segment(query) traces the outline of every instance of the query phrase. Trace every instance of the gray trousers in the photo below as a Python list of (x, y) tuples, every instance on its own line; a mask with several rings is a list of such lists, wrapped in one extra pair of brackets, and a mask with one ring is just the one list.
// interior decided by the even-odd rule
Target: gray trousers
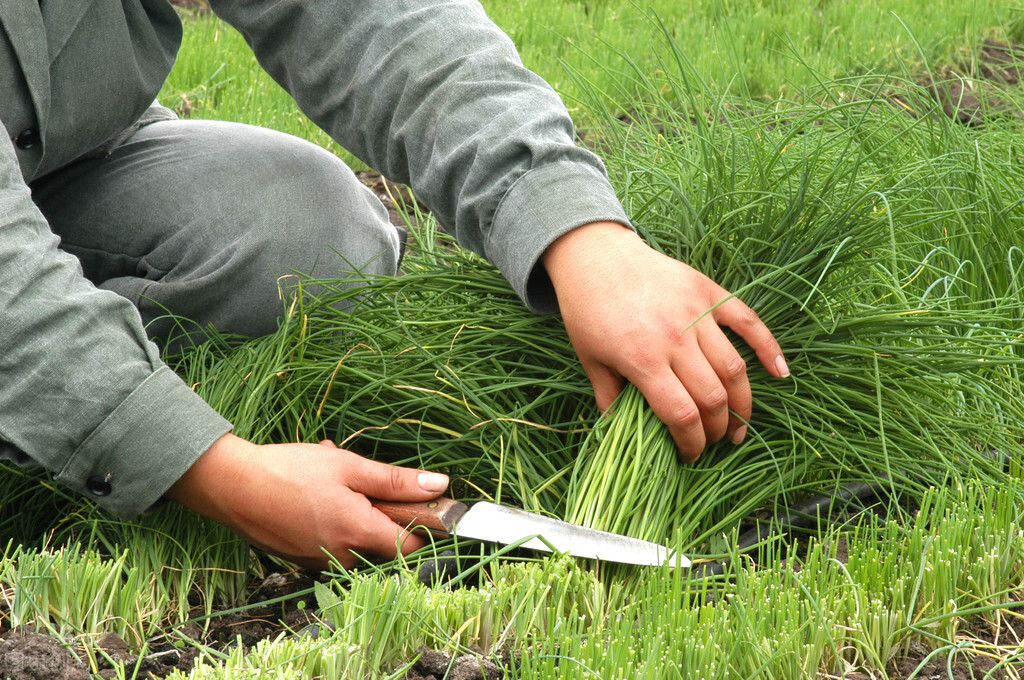
[[(385, 207), (335, 155), (311, 143), (282, 133), (242, 124), (192, 120), (172, 120), (147, 124), (107, 156), (83, 159), (31, 184), (33, 198), (62, 242), (62, 248), (80, 259), (85, 276), (98, 286), (118, 293), (136, 303), (151, 336), (159, 342), (184, 340), (171, 314), (186, 317), (200, 325), (251, 336), (273, 332), (288, 300), (283, 292), (295, 273), (327, 278), (357, 271), (369, 274), (395, 274), (400, 254), (400, 230), (390, 224)], [(202, 330), (189, 333), (192, 341), (202, 338)]]

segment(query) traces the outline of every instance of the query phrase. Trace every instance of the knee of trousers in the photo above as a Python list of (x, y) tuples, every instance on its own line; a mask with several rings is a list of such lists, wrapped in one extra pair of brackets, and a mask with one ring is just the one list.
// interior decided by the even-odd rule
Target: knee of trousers
[[(194, 257), (184, 257), (180, 265), (146, 290), (160, 309), (171, 309), (201, 325), (255, 337), (275, 331), (295, 294), (318, 295), (324, 292), (316, 280), (330, 280), (333, 287), (356, 287), (367, 277), (396, 274), (402, 246), (400, 230), (389, 222), (387, 211), (373, 193), (359, 182), (349, 168), (326, 151), (316, 150), (309, 159), (291, 159), (288, 164), (265, 165), (207, 214), (211, 233), (201, 239)], [(140, 306), (144, 316), (156, 317), (143, 301)], [(157, 323), (152, 330), (157, 336), (161, 330)]]
[(168, 314), (249, 336), (273, 332), (287, 303), (279, 292), (298, 276), (354, 280), (355, 272), (373, 275), (396, 273), (401, 240), (379, 200), (335, 154), (307, 141), (280, 132), (236, 123), (191, 120), (157, 122), (143, 127), (109, 156), (86, 158), (33, 185), (33, 196), (67, 251), (77, 255), (89, 280), (134, 300), (155, 336), (165, 337)]
[(289, 278), (336, 279), (353, 279), (353, 286), (360, 276), (392, 275), (396, 273), (402, 248), (403, 235), (399, 229), (390, 223), (387, 211), (376, 196), (358, 181), (346, 165), (326, 171), (297, 174), (284, 181), (279, 176), (273, 181), (274, 191), (259, 200), (257, 209), (249, 211), (242, 248), (250, 251), (252, 263), (264, 270), (249, 275), (257, 280), (269, 272), (279, 283)]

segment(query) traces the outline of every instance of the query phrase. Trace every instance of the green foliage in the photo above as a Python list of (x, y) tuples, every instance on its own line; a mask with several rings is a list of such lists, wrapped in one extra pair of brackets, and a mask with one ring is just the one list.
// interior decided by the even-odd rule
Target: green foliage
[(354, 654), (354, 650), (345, 645), (326, 643), (311, 638), (295, 639), (283, 634), (275, 638), (269, 638), (258, 641), (250, 650), (239, 644), (221, 660), (214, 655), (200, 656), (194, 669), (187, 674), (176, 670), (167, 676), (168, 680), (197, 680), (201, 679), (220, 680), (248, 680), (264, 678), (278, 680), (314, 680), (365, 677), (359, 657)]
[(496, 562), (485, 578), (488, 582), (478, 588), (445, 589), (418, 585), (410, 573), (370, 573), (343, 586), (335, 581), (333, 590), (325, 586), (318, 586), (317, 599), (322, 615), (335, 631), (334, 635), (359, 649), (368, 673), (413, 658), (420, 646), (455, 650), (475, 647), (490, 655), (511, 646), (524, 647), (555, 634), (564, 633), (567, 625), (579, 635), (601, 623), (608, 613), (605, 609), (621, 599), (621, 589), (613, 586), (611, 593), (599, 584), (592, 572), (582, 570), (566, 558), (534, 563)]
[(784, 563), (777, 549), (765, 553), (765, 566), (749, 562), (731, 569), (720, 582), (690, 580), (687, 570), (650, 569), (628, 589), (620, 581), (606, 582), (582, 564), (558, 557), (535, 563), (495, 562), (479, 586), (455, 590), (421, 585), (409, 571), (370, 571), (349, 581), (317, 586), (318, 609), (334, 630), (317, 638), (267, 640), (248, 652), (239, 647), (223, 658), (207, 653), (189, 678), (263, 677), (259, 672), (285, 678), (395, 677), (402, 674), (421, 644), (457, 652), (475, 645), (486, 656), (509, 645), (522, 652), (514, 678), (811, 678), (884, 668), (913, 642), (922, 640), (943, 653), (970, 649), (958, 631), (964, 612), (993, 625), (1016, 600), (1013, 592), (992, 583), (1017, 583), (1024, 574), (1024, 541), (1018, 486), (1000, 489), (973, 484), (959, 488), (933, 488), (924, 495), (919, 516), (908, 525), (865, 517), (853, 532), (829, 532), (805, 546), (801, 557)]
[[(663, 65), (664, 45), (662, 31), (650, 17), (658, 17), (672, 41), (682, 46), (697, 72), (718, 91), (762, 102), (801, 97), (818, 82), (856, 81), (921, 71), (931, 64), (970, 64), (982, 38), (1018, 39), (1023, 19), (1019, 9), (998, 0), (941, 0), (924, 4), (916, 0), (844, 2), (837, 0), (758, 1), (716, 0), (705, 2), (670, 0), (579, 0), (548, 3), (485, 1), (489, 15), (513, 37), (527, 65), (546, 78), (575, 105), (580, 94), (566, 70), (587, 73), (603, 91), (627, 86), (633, 79), (621, 56), (650, 74)], [(587, 101), (573, 109), (589, 123)]]
[[(653, 79), (640, 70), (633, 75), (646, 96), (629, 119), (609, 125), (602, 141), (618, 151), (607, 156), (613, 177), (622, 177), (622, 196), (638, 226), (653, 245), (703, 271), (746, 301), (775, 332), (788, 356), (793, 380), (774, 381), (742, 342), (738, 343), (749, 365), (755, 408), (747, 441), (739, 448), (727, 442), (711, 448), (696, 465), (676, 466), (674, 443), (635, 390), (627, 390), (583, 445), (571, 475), (569, 519), (657, 541), (682, 540), (682, 548), (701, 551), (759, 507), (784, 504), (812, 490), (885, 476), (894, 488), (917, 495), (930, 486), (971, 478), (1002, 485), (1007, 477), (996, 454), (1020, 448), (1021, 303), (1019, 254), (1024, 237), (1007, 223), (1020, 224), (1020, 165), (994, 150), (1006, 140), (1005, 128), (969, 132), (937, 119), (912, 117), (873, 90), (858, 90), (856, 99), (823, 85), (821, 99), (830, 103), (761, 108), (716, 91), (702, 79), (677, 43), (671, 40), (662, 57), (668, 66)], [(601, 105), (609, 96), (580, 77), (585, 100)], [(906, 100), (925, 102), (914, 86), (903, 86)]]
[(75, 634), (95, 636), (103, 632), (112, 631), (138, 644), (154, 633), (153, 625), (159, 621), (167, 602), (148, 587), (154, 575), (127, 566), (127, 553), (110, 560), (73, 546), (56, 550), (38, 550), (9, 545), (3, 556), (0, 580), (4, 585), (4, 595), (10, 627), (28, 626), (48, 629), (59, 635)]

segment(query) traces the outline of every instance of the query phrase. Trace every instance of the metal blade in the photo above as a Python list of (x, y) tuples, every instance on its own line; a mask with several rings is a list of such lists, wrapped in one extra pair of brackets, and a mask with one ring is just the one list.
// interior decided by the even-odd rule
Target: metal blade
[(453, 533), (458, 536), (506, 544), (516, 543), (527, 537), (535, 537), (522, 543), (523, 547), (550, 552), (553, 545), (555, 550), (579, 557), (639, 565), (658, 566), (664, 565), (690, 567), (690, 560), (683, 555), (655, 543), (577, 525), (518, 509), (485, 502), (477, 502), (457, 522)]

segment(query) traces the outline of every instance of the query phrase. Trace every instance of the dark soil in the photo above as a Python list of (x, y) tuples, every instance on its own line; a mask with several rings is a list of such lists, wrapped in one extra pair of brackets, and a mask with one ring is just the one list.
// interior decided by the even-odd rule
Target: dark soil
[[(193, 648), (181, 649), (157, 641), (141, 660), (129, 652), (127, 643), (114, 633), (106, 633), (93, 643), (110, 659), (98, 657), (98, 673), (91, 675), (81, 647), (71, 641), (67, 646), (51, 636), (34, 631), (9, 631), (4, 633), (0, 642), (0, 678), (7, 680), (91, 680), (117, 677), (111, 661), (126, 668), (129, 676), (137, 668), (137, 677), (146, 680), (164, 678), (176, 669), (186, 673), (192, 669), (198, 651)], [(1024, 676), (1024, 661), (999, 665), (1003, 661), (991, 652), (1001, 645), (1006, 649), (1017, 648), (1024, 635), (1024, 625), (1016, 616), (1006, 616), (999, 631), (983, 629), (966, 632), (964, 638), (974, 644), (955, 651), (937, 653), (913, 642), (906, 653), (891, 663), (885, 674), (849, 672), (842, 676), (845, 680), (971, 680), (986, 678), (993, 680), (1011, 680)], [(205, 634), (197, 624), (190, 624), (187, 635), (215, 649), (227, 650), (240, 642), (247, 649), (260, 640), (288, 631), (295, 635), (316, 634), (316, 623), (305, 609), (299, 609), (296, 600), (258, 607), (245, 612), (213, 617)], [(423, 647), (402, 678), (406, 680), (495, 680), (518, 677), (519, 657), (514, 655), (488, 656), (478, 649), (459, 655)], [(288, 592), (301, 593), (313, 582), (308, 575), (274, 575), (273, 585), (257, 587), (250, 599), (272, 599)]]
[(518, 666), (518, 659), (506, 654), (499, 658), (489, 658), (484, 656), (481, 650), (471, 650), (470, 653), (454, 656), (447, 652), (421, 647), (418, 651), (419, 657), (403, 677), (403, 680), (499, 680), (508, 677), (517, 677), (515, 671)]
[(412, 226), (416, 225), (416, 213), (425, 214), (428, 210), (417, 201), (409, 187), (391, 181), (374, 171), (361, 171), (356, 173), (357, 178), (365, 185), (371, 189), (388, 211), (391, 222), (396, 225), (405, 225), (407, 220), (412, 222)]
[(1009, 669), (1001, 668), (994, 670), (998, 664), (997, 660), (983, 654), (966, 654), (962, 653), (929, 655), (925, 650), (921, 649), (895, 663), (890, 676), (891, 680), (906, 680), (910, 678), (917, 680), (972, 680), (984, 678), (994, 680), (1008, 680), (1019, 677), (1021, 666), (1016, 665)]
[[(7, 680), (86, 680), (116, 677), (113, 664), (122, 665), (129, 671), (138, 667), (138, 679), (163, 678), (176, 669), (187, 672), (193, 667), (198, 651), (195, 647), (179, 647), (172, 644), (172, 638), (151, 640), (145, 656), (141, 658), (129, 652), (129, 644), (114, 632), (105, 633), (92, 643), (104, 651), (96, 660), (98, 673), (90, 676), (83, 646), (69, 639), (66, 646), (55, 638), (33, 630), (7, 630), (0, 633), (0, 678)], [(308, 627), (316, 624), (311, 611), (303, 605), (313, 603), (311, 589), (315, 576), (304, 572), (274, 573), (251, 586), (246, 611), (213, 616), (207, 620), (189, 624), (182, 632), (190, 638), (216, 649), (230, 649), (240, 643), (247, 648), (262, 639), (276, 636), (283, 631), (290, 631), (297, 635), (308, 634)], [(198, 606), (190, 613), (197, 620), (205, 613)], [(287, 596), (294, 596), (282, 602), (276, 599)]]
[(975, 61), (955, 67), (942, 69), (934, 78), (920, 82), (941, 105), (944, 114), (962, 123), (970, 125), (983, 125), (987, 119), (1012, 115), (1014, 107), (1004, 94), (1009, 88), (1019, 86), (1024, 66), (1024, 47), (986, 39)]
[(85, 664), (70, 650), (63, 646), (53, 637), (32, 632), (9, 634), (0, 645), (0, 676), (8, 680), (87, 680), (91, 677)]
[[(101, 649), (102, 653), (96, 655), (96, 673), (92, 674), (83, 646), (72, 638), (64, 641), (39, 630), (7, 630), (0, 632), (0, 680), (91, 680), (116, 677), (115, 665), (124, 667), (129, 678), (136, 669), (139, 680), (163, 679), (176, 669), (187, 674), (194, 666), (199, 649), (191, 646), (177, 646), (162, 638), (150, 641), (146, 655), (141, 658), (130, 652), (128, 643), (114, 632), (105, 633), (92, 642), (92, 647)], [(246, 650), (264, 639), (276, 637), (284, 631), (296, 636), (318, 636), (322, 624), (314, 617), (314, 598), (310, 591), (315, 581), (328, 578), (311, 572), (298, 571), (289, 573), (273, 573), (261, 581), (252, 583), (246, 611), (215, 615), (206, 620), (188, 624), (182, 631), (187, 637), (215, 650), (227, 651), (241, 644)], [(470, 649), (464, 654), (456, 655), (423, 647), (403, 676), (404, 680), (496, 680), (514, 675), (519, 659), (511, 655), (487, 656), (481, 649)], [(196, 619), (202, 618), (204, 612), (198, 607), (191, 614)]]
[(891, 663), (888, 677), (892, 680), (978, 680), (1015, 680), (1024, 674), (1024, 660), (1010, 654), (1024, 642), (1024, 622), (1013, 614), (1003, 617), (999, 630), (981, 629), (964, 631), (963, 649), (936, 652), (928, 650), (918, 643), (912, 643), (907, 654)]

